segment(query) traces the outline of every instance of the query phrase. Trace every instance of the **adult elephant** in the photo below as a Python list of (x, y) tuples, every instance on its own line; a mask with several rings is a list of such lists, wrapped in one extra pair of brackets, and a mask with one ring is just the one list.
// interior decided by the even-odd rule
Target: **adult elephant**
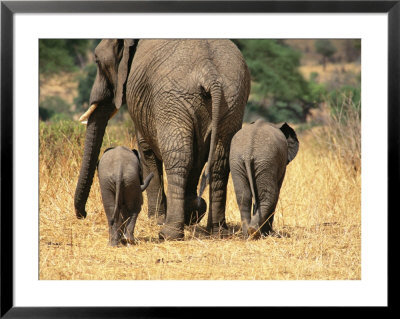
[[(206, 175), (210, 184), (210, 200), (207, 226), (210, 232), (226, 232), (225, 212), (226, 190), (229, 171), (229, 156), (230, 142), (233, 136), (241, 127), (244, 111), (250, 88), (250, 77), (248, 69), (241, 53), (230, 40), (112, 40), (108, 39), (101, 41), (95, 50), (95, 58), (97, 65), (97, 75), (91, 91), (89, 110), (80, 118), (87, 121), (87, 127), (83, 159), (75, 195), (75, 211), (78, 218), (86, 217), (85, 205), (88, 197), (103, 137), (108, 120), (125, 102), (134, 124), (145, 176), (153, 172), (155, 177), (147, 189), (149, 216), (165, 217), (165, 222), (158, 236), (163, 239), (182, 239), (184, 235), (184, 224), (193, 221), (194, 212), (205, 205), (204, 200), (197, 197), (196, 189), (203, 166), (207, 161)], [(163, 186), (163, 162), (169, 186), (166, 198)]]

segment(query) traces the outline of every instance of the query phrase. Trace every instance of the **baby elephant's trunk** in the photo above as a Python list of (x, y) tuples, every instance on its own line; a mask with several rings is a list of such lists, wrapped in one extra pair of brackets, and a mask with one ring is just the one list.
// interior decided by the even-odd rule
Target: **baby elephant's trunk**
[(142, 186), (141, 184), (141, 191), (143, 192), (148, 186), (150, 182), (154, 175), (152, 172), (146, 177), (146, 178), (143, 184)]

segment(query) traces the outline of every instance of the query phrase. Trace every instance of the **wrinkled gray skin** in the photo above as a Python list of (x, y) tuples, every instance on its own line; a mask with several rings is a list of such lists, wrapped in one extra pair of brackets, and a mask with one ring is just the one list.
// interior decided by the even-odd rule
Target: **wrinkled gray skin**
[[(299, 142), (293, 129), (285, 123), (279, 128), (260, 119), (254, 123), (244, 126), (233, 138), (231, 144), (230, 159), (230, 166), (237, 202), (240, 209), (243, 233), (246, 238), (249, 234), (254, 238), (258, 238), (262, 235), (270, 235), (274, 234), (272, 227), (275, 208), (277, 204), (281, 186), (285, 175), (287, 164), (296, 156), (299, 146)], [(251, 214), (252, 200), (254, 203), (253, 210), (253, 214)]]
[[(145, 175), (154, 172), (154, 178), (147, 190), (149, 215), (158, 217), (159, 222), (166, 221), (159, 235), (163, 239), (182, 239), (184, 235), (184, 225), (199, 221), (206, 209), (205, 201), (197, 196), (197, 185), (203, 167), (207, 161), (208, 182), (210, 186), (210, 203), (207, 226), (211, 232), (226, 232), (225, 212), (226, 190), (229, 172), (229, 156), (230, 142), (234, 134), (240, 129), (250, 88), (250, 75), (242, 55), (236, 46), (229, 40), (102, 40), (96, 49), (95, 56), (98, 66), (97, 76), (91, 91), (90, 104), (97, 103), (98, 107), (88, 119), (84, 153), (78, 183), (75, 194), (75, 211), (78, 218), (84, 218), (86, 214), (85, 207), (92, 182), (95, 167), (105, 129), (110, 115), (125, 102), (135, 126), (135, 130)], [(163, 163), (168, 181), (168, 195), (166, 198), (163, 185)]]
[(131, 150), (125, 147), (117, 146), (118, 147), (106, 149), (100, 160), (98, 166), (98, 174), (104, 209), (107, 216), (109, 228), (109, 245), (114, 246), (119, 244), (134, 243), (134, 230), (137, 218), (143, 203), (142, 191), (146, 189), (154, 174), (150, 174), (142, 185), (142, 176), (139, 158), (136, 150)]

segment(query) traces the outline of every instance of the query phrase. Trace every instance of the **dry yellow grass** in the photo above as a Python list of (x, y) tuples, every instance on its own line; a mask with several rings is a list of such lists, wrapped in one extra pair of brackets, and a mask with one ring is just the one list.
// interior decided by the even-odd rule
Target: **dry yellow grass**
[(358, 86), (357, 77), (361, 71), (361, 64), (353, 63), (338, 63), (340, 64), (327, 63), (325, 71), (321, 64), (311, 65), (303, 65), (298, 68), (302, 74), (306, 79), (310, 79), (312, 73), (318, 73), (317, 81), (320, 83), (329, 83), (338, 87), (345, 85), (351, 85)]
[(52, 96), (57, 96), (61, 98), (69, 104), (73, 104), (74, 99), (78, 93), (77, 87), (78, 89), (77, 73), (62, 73), (54, 76), (48, 77), (41, 76), (40, 81), (40, 103), (47, 97)]
[[(242, 239), (240, 233), (240, 217), (231, 180), (229, 180), (226, 216), (232, 237), (228, 239), (209, 239), (202, 234), (206, 219), (197, 227), (186, 228), (184, 242), (158, 242), (159, 227), (148, 220), (146, 198), (135, 231), (138, 243), (134, 246), (113, 248), (108, 246), (108, 231), (96, 173), (87, 205), (88, 217), (84, 220), (77, 220), (73, 210), (73, 197), (78, 176), (84, 129), (75, 129), (73, 124), (74, 132), (64, 131), (57, 138), (51, 139), (53, 133), (49, 134), (45, 124), (41, 124), (40, 160), (40, 279), (69, 280), (95, 279), (120, 280), (134, 279), (147, 280), (177, 279), (282, 280), (288, 279), (335, 280), (361, 280), (361, 173), (345, 163), (335, 154), (316, 147), (312, 135), (305, 133), (299, 136), (300, 150), (293, 162), (289, 164), (276, 211), (275, 230), (290, 234), (289, 238), (268, 237), (257, 241)], [(117, 138), (114, 131), (128, 131), (109, 126), (103, 147), (114, 143), (131, 146), (133, 142), (126, 133)], [(207, 190), (204, 198), (208, 198)]]

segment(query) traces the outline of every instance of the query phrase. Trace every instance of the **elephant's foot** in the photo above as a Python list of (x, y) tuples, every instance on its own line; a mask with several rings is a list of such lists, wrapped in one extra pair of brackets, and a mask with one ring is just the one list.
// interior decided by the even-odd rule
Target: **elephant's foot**
[(270, 236), (272, 237), (276, 237), (280, 238), (281, 236), (273, 230), (272, 223), (268, 221), (264, 223), (264, 224), (261, 228), (261, 235), (265, 237)]
[(249, 226), (247, 230), (248, 235), (250, 239), (257, 239), (261, 238), (261, 233), (259, 229), (259, 228), (253, 226)]
[(194, 225), (200, 223), (200, 222), (205, 215), (205, 211), (204, 213), (200, 213), (199, 211), (193, 211), (185, 215), (185, 219), (184, 222), (186, 226)]
[(123, 235), (121, 239), (121, 244), (125, 246), (128, 245), (133, 245), (135, 244), (135, 240), (134, 235), (132, 230), (132, 232), (128, 231), (126, 231)]
[(290, 234), (289, 234), (285, 232), (277, 232), (273, 230), (269, 230), (268, 232), (262, 232), (262, 235), (266, 237), (267, 236), (278, 238), (289, 238), (291, 237)]
[(221, 222), (223, 223), (214, 223), (213, 222), (212, 227), (208, 227), (208, 231), (210, 232), (211, 236), (212, 237), (221, 238), (225, 238), (229, 236), (229, 231), (225, 221)]
[[(157, 224), (161, 225), (165, 222), (164, 221), (166, 214), (167, 209), (165, 204), (162, 203), (158, 206), (153, 204), (148, 206), (148, 217), (150, 220), (155, 219), (153, 220), (157, 220)], [(158, 223), (158, 221), (162, 221), (162, 224)]]
[(157, 225), (163, 225), (165, 222), (165, 218), (166, 218), (165, 214), (161, 214), (163, 215), (158, 215), (157, 220)]
[(248, 228), (248, 224), (245, 220), (245, 222), (242, 221), (242, 235), (244, 239), (248, 239), (249, 235)]
[(180, 224), (171, 225), (169, 224), (165, 224), (159, 233), (159, 236), (160, 240), (183, 240), (184, 238), (184, 228), (183, 224), (178, 223)]
[(86, 211), (84, 210), (86, 209), (81, 210), (75, 209), (75, 213), (77, 218), (80, 219), (85, 219), (87, 215)]
[(121, 244), (125, 246), (130, 245), (135, 245), (136, 243), (135, 239), (132, 237), (130, 238), (122, 238), (121, 240)]

